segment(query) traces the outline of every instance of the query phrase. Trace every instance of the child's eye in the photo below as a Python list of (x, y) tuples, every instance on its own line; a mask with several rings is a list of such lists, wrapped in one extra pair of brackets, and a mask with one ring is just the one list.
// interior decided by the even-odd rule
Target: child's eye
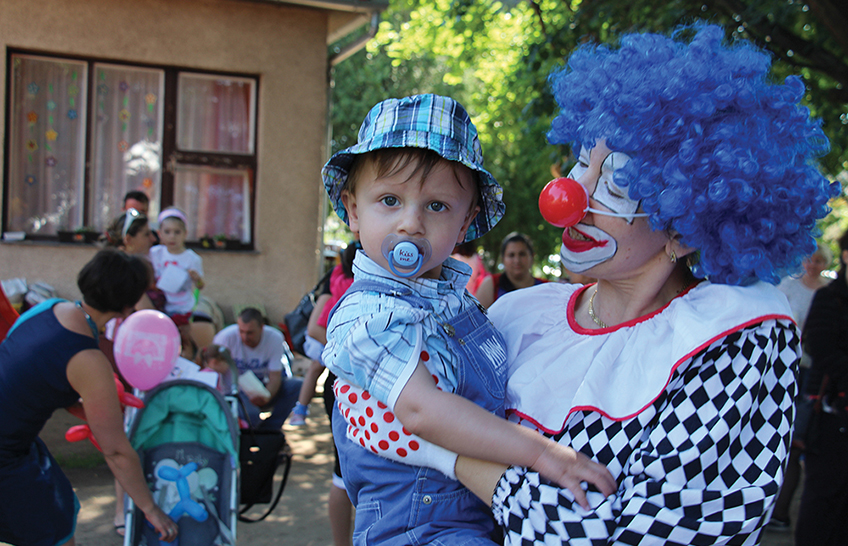
[(396, 197), (392, 196), (386, 196), (381, 199), (382, 203), (386, 205), (391, 207), (397, 205), (398, 201)]
[(443, 203), (439, 202), (434, 202), (429, 205), (430, 209), (435, 212), (439, 212), (445, 209), (446, 207), (447, 206)]

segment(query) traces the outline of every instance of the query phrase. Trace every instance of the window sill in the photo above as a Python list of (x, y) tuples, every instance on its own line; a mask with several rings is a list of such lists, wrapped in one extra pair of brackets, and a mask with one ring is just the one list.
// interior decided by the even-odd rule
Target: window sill
[(42, 246), (70, 248), (71, 247), (77, 247), (89, 249), (101, 246), (97, 243), (75, 242), (62, 242), (55, 240), (39, 239), (9, 240), (0, 240), (0, 245), (17, 246)]

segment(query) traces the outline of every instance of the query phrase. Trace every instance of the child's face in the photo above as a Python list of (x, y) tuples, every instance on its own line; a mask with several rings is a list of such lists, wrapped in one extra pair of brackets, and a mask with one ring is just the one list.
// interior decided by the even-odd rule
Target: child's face
[(427, 239), (433, 252), (417, 277), (437, 279), (440, 275), (442, 262), (451, 254), (455, 245), (464, 240), (467, 229), (479, 210), (478, 206), (471, 207), (477, 190), (471, 171), (463, 167), (455, 169), (447, 160), (438, 163), (423, 182), (417, 178), (409, 179), (416, 166), (414, 161), (399, 171), (379, 179), (373, 160), (366, 158), (352, 192), (343, 191), (342, 200), (347, 210), (351, 229), (359, 234), (363, 249), (370, 258), (386, 269), (388, 264), (380, 249), (385, 237), (392, 234)]
[(227, 363), (223, 359), (215, 358), (209, 358), (205, 363), (206, 367), (222, 375), (226, 374), (229, 370)]
[(175, 218), (167, 218), (161, 222), (159, 234), (161, 243), (166, 246), (169, 252), (176, 253), (181, 252), (184, 248), (184, 244), (186, 237), (186, 231), (182, 222)]

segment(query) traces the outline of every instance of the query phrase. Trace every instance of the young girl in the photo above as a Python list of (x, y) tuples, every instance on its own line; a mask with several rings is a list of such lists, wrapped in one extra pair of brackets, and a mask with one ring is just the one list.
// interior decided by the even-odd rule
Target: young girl
[(200, 361), (202, 369), (206, 370), (210, 370), (219, 374), (219, 378), (217, 388), (222, 394), (233, 394), (238, 391), (234, 387), (238, 373), (231, 355), (227, 347), (215, 344), (211, 344), (200, 351)]
[(202, 289), (204, 285), (203, 276), (202, 259), (197, 253), (185, 247), (187, 219), (183, 212), (176, 208), (167, 208), (158, 216), (160, 244), (150, 248), (150, 259), (153, 264), (157, 286), (165, 292), (166, 300), (165, 311), (174, 321), (180, 329), (181, 334), (188, 331), (189, 319), (195, 304), (194, 287)]

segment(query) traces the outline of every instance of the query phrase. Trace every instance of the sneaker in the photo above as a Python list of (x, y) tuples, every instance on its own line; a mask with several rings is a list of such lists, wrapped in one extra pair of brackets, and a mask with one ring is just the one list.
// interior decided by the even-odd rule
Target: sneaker
[(791, 526), (789, 519), (783, 520), (773, 517), (772, 517), (767, 525), (769, 529), (777, 531), (786, 531), (790, 530)]
[(290, 416), (289, 421), (289, 425), (294, 426), (302, 426), (306, 425), (305, 417), (309, 414), (308, 407), (304, 405), (299, 402), (297, 402)]

